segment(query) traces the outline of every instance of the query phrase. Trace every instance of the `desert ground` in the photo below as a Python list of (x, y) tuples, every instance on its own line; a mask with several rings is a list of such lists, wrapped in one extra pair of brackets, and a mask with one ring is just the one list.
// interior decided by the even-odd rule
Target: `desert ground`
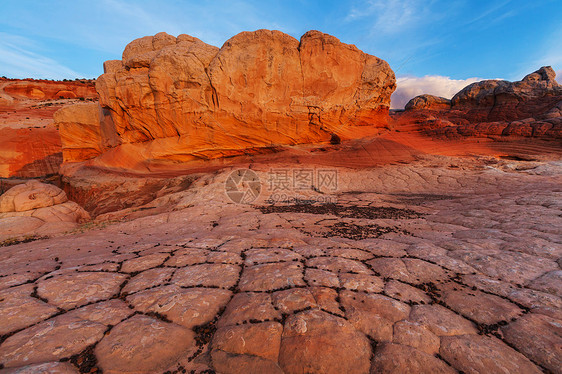
[[(329, 196), (332, 205), (282, 204), (273, 206), (262, 199), (249, 204), (236, 204), (224, 191), (230, 169), (202, 177), (187, 190), (170, 196), (176, 202), (172, 211), (55, 238), (1, 248), (2, 343), (0, 353), (6, 373), (13, 367), (27, 367), (26, 372), (89, 372), (94, 367), (109, 372), (172, 372), (213, 370), (220, 372), (523, 372), (560, 371), (560, 258), (562, 247), (559, 232), (562, 195), (559, 160), (540, 162), (437, 157), (406, 164), (359, 170), (337, 167), (338, 191), (327, 195), (308, 191), (303, 196), (311, 200)], [(295, 165), (253, 165), (259, 178), (267, 181), (270, 166), (283, 171)]]

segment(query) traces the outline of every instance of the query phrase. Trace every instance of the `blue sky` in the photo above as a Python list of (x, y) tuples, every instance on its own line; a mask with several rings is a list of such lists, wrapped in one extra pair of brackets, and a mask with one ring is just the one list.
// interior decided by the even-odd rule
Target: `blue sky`
[(133, 39), (163, 31), (173, 35), (184, 33), (195, 36), (210, 44), (220, 46), (230, 37), (239, 32), (264, 28), (281, 30), (297, 38), (310, 29), (316, 29), (334, 35), (344, 42), (355, 44), (361, 49), (388, 61), (399, 79), (398, 84), (402, 90), (408, 89), (406, 96), (420, 91), (448, 95), (474, 80), (498, 78), (516, 80), (544, 65), (551, 65), (562, 75), (562, 0), (352, 0), (348, 1), (314, 0), (243, 1), (239, 0), (91, 0), (87, 1), (77, 0), (0, 0), (0, 75), (16, 78), (92, 78), (102, 74), (102, 61), (120, 58), (124, 46)]

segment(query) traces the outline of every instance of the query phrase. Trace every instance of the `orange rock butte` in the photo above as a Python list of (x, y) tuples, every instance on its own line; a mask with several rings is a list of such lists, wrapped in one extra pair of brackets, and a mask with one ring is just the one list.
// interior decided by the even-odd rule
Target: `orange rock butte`
[(243, 32), (229, 39), (220, 49), (187, 35), (175, 37), (163, 33), (134, 40), (124, 50), (122, 60), (105, 61), (104, 74), (97, 79), (96, 88), (100, 98), (100, 109), (93, 103), (64, 108), (54, 117), (60, 126), (65, 163), (96, 159), (90, 162), (98, 166), (134, 170), (153, 170), (173, 163), (217, 158), (259, 152), (272, 146), (328, 142), (374, 135), (386, 126), (391, 95), (395, 88), (395, 76), (387, 63), (331, 36), (317, 31), (309, 31), (298, 40), (279, 31), (260, 30), (253, 32)]

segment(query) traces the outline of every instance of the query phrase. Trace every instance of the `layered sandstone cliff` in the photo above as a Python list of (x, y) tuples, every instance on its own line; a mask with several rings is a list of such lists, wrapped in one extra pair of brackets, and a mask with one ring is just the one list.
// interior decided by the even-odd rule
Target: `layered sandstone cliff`
[(57, 173), (62, 160), (60, 135), (53, 121), (53, 113), (63, 106), (72, 103), (97, 100), (94, 82), (89, 80), (65, 81), (59, 81), (24, 79), (25, 80), (0, 78), (0, 178), (14, 177), (23, 178), (38, 177)]
[(24, 100), (28, 99), (35, 100), (49, 100), (79, 98), (96, 98), (96, 92), (93, 82), (89, 80), (63, 81), (38, 80), (30, 79), (12, 79), (0, 78), (0, 105), (11, 104), (15, 100)]
[[(390, 97), (395, 88), (394, 73), (385, 61), (362, 52), (354, 46), (342, 43), (334, 37), (317, 31), (307, 32), (299, 41), (279, 31), (260, 30), (240, 33), (229, 40), (219, 49), (187, 35), (175, 37), (163, 33), (134, 40), (124, 50), (122, 60), (108, 61), (104, 64), (105, 72), (96, 82), (101, 109), (97, 111), (93, 106), (63, 110), (55, 117), (61, 128), (65, 163), (97, 157), (93, 164), (135, 170), (194, 160), (203, 160), (242, 154), (273, 146), (328, 142), (332, 139), (347, 139), (376, 134), (386, 126)], [(77, 119), (77, 110), (91, 113), (88, 119)], [(100, 129), (93, 129), (97, 121)]]
[(429, 95), (422, 95), (414, 98), (406, 105), (404, 113), (398, 116), (401, 122), (414, 121), (424, 125), (432, 135), (445, 135), (450, 137), (465, 136), (507, 136), (538, 137), (555, 139), (562, 138), (562, 87), (555, 79), (556, 75), (553, 69), (547, 66), (527, 75), (520, 81), (512, 82), (497, 80), (487, 80), (470, 84), (459, 92), (450, 100)]

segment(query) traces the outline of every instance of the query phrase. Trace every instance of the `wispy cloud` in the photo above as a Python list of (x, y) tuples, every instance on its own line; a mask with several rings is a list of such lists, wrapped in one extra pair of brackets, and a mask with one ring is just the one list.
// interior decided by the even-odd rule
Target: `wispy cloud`
[(34, 43), (25, 38), (4, 33), (0, 33), (0, 66), (2, 66), (2, 75), (14, 78), (37, 78), (60, 79), (72, 77), (84, 77), (82, 75), (54, 60), (31, 50), (34, 46)]
[[(67, 2), (63, 0), (54, 0), (50, 2), (37, 2), (33, 0), (18, 0), (18, 5), (0, 1), (0, 23), (0, 30), (4, 33), (0, 38), (0, 75), (58, 78), (72, 78), (84, 76), (74, 71), (87, 70), (86, 76), (94, 76), (102, 72), (99, 68), (105, 60), (119, 58), (126, 44), (137, 38), (163, 31), (176, 36), (182, 33), (193, 35), (210, 44), (220, 46), (229, 38), (241, 31), (262, 28), (278, 28), (286, 31), (290, 29), (291, 17), (285, 17), (282, 24), (275, 23), (276, 15), (266, 11), (268, 7), (259, 3), (242, 0), (222, 0), (204, 1), (118, 0), (81, 1)], [(25, 45), (33, 40), (36, 45)], [(65, 63), (72, 63), (66, 68)]]
[[(242, 0), (182, 1), (144, 0), (100, 0), (88, 2), (84, 1), (67, 2), (59, 0), (54, 2), (60, 5), (55, 5), (50, 2), (37, 2), (29, 0), (19, 0), (27, 11), (14, 11), (2, 20), (0, 24), (12, 29), (24, 29), (28, 36), (52, 40), (81, 47), (85, 47), (99, 51), (120, 54), (126, 44), (135, 38), (154, 34), (163, 31), (173, 35), (185, 33), (199, 37), (204, 41), (219, 46), (229, 37), (245, 29), (250, 30), (257, 28), (272, 28), (275, 24), (276, 15), (265, 12), (265, 6)], [(278, 27), (285, 28), (287, 21)], [(68, 33), (61, 30), (73, 30)]]
[(414, 28), (421, 24), (431, 22), (435, 17), (439, 17), (439, 14), (435, 13), (431, 9), (435, 1), (422, 0), (397, 0), (393, 1), (381, 0), (365, 0), (352, 7), (345, 19), (347, 21), (354, 21), (366, 18), (373, 18), (373, 22), (372, 29), (380, 33), (395, 33), (402, 32), (407, 28)]
[[(469, 20), (465, 24), (464, 26), (477, 23), (484, 20), (488, 23), (490, 17), (505, 19), (505, 18), (515, 13), (511, 10), (503, 11), (504, 8), (512, 2), (512, 0), (505, 0), (500, 2), (494, 3), (490, 3), (490, 6), (482, 11), (482, 12), (475, 17)], [(501, 11), (501, 14), (497, 14)]]
[(397, 78), (397, 88), (391, 98), (391, 109), (398, 109), (404, 108), (405, 104), (414, 97), (423, 94), (429, 94), (450, 99), (460, 90), (470, 84), (482, 80), (478, 78), (471, 78), (460, 80), (454, 79), (444, 76), (433, 76), (415, 77), (409, 76), (407, 77), (401, 77)]

